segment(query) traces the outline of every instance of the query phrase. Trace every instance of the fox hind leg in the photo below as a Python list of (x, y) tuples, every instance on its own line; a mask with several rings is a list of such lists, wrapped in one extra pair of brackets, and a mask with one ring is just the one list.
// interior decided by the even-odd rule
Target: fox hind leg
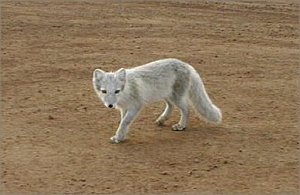
[(189, 74), (181, 74), (176, 76), (178, 76), (178, 78), (175, 82), (173, 88), (173, 92), (170, 98), (170, 99), (180, 110), (181, 115), (180, 120), (177, 124), (173, 125), (172, 128), (175, 131), (181, 131), (185, 129), (186, 128), (189, 115), (189, 103), (188, 99), (189, 85), (189, 78), (190, 78)]
[(173, 109), (173, 105), (171, 101), (167, 99), (164, 101), (166, 102), (166, 106), (164, 111), (163, 112), (158, 118), (156, 121), (156, 124), (160, 126), (162, 126), (166, 120), (168, 120), (170, 116)]
[(185, 129), (187, 125), (189, 115), (189, 111), (188, 102), (186, 99), (182, 99), (178, 101), (173, 102), (175, 103), (175, 104), (180, 110), (181, 115), (180, 120), (177, 124), (173, 125), (172, 128), (175, 131), (181, 131)]

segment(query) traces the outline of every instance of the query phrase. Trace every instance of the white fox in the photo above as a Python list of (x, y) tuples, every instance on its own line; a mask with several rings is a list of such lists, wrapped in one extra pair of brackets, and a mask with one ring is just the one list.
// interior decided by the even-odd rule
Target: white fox
[(213, 104), (207, 94), (203, 83), (199, 75), (191, 65), (176, 59), (163, 59), (130, 69), (126, 69), (122, 68), (115, 72), (106, 72), (97, 68), (93, 74), (93, 85), (96, 92), (106, 107), (119, 109), (121, 114), (121, 121), (115, 135), (111, 139), (115, 144), (125, 140), (128, 132), (128, 128), (141, 110), (143, 106), (149, 103), (161, 100), (166, 101), (166, 107), (163, 112), (156, 121), (157, 125), (162, 125), (170, 116), (174, 104), (180, 109), (181, 115), (180, 121), (176, 124), (172, 126), (172, 130), (179, 131), (184, 130), (187, 126), (187, 122), (189, 114), (189, 102), (197, 112), (208, 121), (217, 124), (222, 121), (222, 117), (221, 110)]

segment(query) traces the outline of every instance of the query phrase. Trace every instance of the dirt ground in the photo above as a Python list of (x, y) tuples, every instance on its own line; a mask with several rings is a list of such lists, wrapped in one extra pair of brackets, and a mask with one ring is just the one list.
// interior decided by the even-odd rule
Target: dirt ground
[[(220, 193), (299, 193), (299, 95), (298, 75), (299, 55), (299, 2), (295, 0), (215, 1), (185, 1), (181, 0), (145, 1), (49, 0), (45, 1), (31, 0), (1, 1), (1, 115), (1, 193), (33, 193), (44, 194), (139, 193), (193, 192)], [(93, 69), (100, 68), (109, 71), (141, 65), (148, 62), (169, 57), (178, 58), (191, 64), (201, 73), (208, 92), (214, 103), (222, 109), (224, 119), (222, 125), (211, 125), (197, 118), (194, 112), (190, 117), (190, 127), (184, 132), (171, 132), (171, 125), (179, 120), (179, 113), (177, 109), (164, 127), (157, 127), (154, 122), (164, 108), (163, 102), (147, 105), (131, 127), (128, 141), (121, 144), (111, 144), (109, 139), (114, 133), (119, 123), (119, 112), (104, 107), (93, 90), (91, 80)]]

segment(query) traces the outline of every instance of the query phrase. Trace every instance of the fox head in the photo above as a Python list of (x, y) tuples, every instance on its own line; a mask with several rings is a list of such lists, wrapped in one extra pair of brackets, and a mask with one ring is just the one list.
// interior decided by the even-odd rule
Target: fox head
[(93, 74), (93, 85), (96, 92), (106, 107), (113, 108), (115, 108), (118, 102), (119, 96), (122, 92), (125, 86), (126, 78), (126, 72), (124, 68), (122, 68), (115, 72), (106, 72), (102, 70), (98, 69), (95, 70)]

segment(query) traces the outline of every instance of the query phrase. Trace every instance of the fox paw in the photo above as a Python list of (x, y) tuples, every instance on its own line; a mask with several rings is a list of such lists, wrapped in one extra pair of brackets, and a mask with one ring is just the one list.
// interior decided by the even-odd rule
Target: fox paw
[(177, 131), (183, 131), (185, 128), (185, 126), (183, 126), (180, 124), (176, 124), (172, 126), (172, 130)]
[(154, 122), (159, 126), (163, 126), (164, 125), (164, 121), (159, 119), (158, 119)]
[(114, 136), (109, 139), (113, 142), (111, 143), (119, 143), (125, 140), (123, 139), (125, 138), (121, 138), (115, 135), (116, 136)]

